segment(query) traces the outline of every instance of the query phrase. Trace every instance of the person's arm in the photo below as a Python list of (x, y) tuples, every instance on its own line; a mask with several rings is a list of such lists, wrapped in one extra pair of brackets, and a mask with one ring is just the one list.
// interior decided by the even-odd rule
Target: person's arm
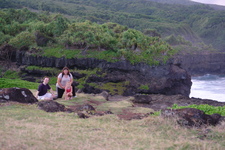
[(37, 91), (35, 97), (38, 98), (39, 91)]
[(71, 73), (70, 74), (70, 82), (72, 86), (73, 81), (73, 77)]
[(54, 95), (54, 92), (52, 88), (50, 88), (49, 92), (50, 90), (50, 93)]
[(71, 85), (71, 93), (73, 93), (73, 87)]
[(60, 74), (57, 78), (57, 84), (63, 89), (64, 89), (66, 88), (62, 86), (61, 82), (62, 78), (60, 78)]

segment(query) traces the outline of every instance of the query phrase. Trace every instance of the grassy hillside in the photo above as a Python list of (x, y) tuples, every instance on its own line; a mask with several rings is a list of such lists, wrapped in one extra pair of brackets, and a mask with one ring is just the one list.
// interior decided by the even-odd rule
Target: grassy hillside
[[(192, 2), (186, 0), (182, 1), (173, 0), (167, 1), (163, 0), (155, 2), (154, 0), (149, 1), (141, 0), (94, 0), (90, 1), (72, 0), (41, 0), (37, 3), (36, 1), (28, 0), (17, 0), (13, 3), (19, 7), (26, 7), (40, 11), (59, 12), (71, 16), (75, 20), (89, 20), (98, 23), (113, 22), (143, 31), (151, 29), (156, 31), (158, 33), (163, 37), (170, 36), (171, 34), (183, 36), (186, 40), (192, 39), (191, 42), (197, 43), (201, 42), (201, 38), (206, 44), (212, 44), (216, 48), (223, 51), (224, 44), (223, 39), (225, 38), (224, 33), (219, 31), (223, 31), (223, 18), (224, 11), (220, 10), (214, 10), (211, 6)], [(10, 3), (7, 7), (11, 7)]]
[[(158, 65), (159, 63), (163, 63), (176, 52), (171, 46), (159, 37), (148, 36), (137, 30), (126, 27), (119, 24), (109, 22), (102, 24), (98, 24), (90, 21), (78, 22), (72, 22), (66, 18), (59, 14), (34, 13), (29, 11), (28, 9), (3, 9), (0, 13), (2, 23), (0, 27), (1, 29), (0, 36), (0, 44), (3, 45), (7, 43), (19, 49), (27, 49), (27, 51), (33, 55), (36, 55), (60, 57), (64, 56), (67, 58), (77, 58), (92, 57), (109, 61), (118, 61), (122, 59), (128, 60), (132, 63), (144, 62), (153, 65)], [(4, 58), (4, 54), (0, 57)]]

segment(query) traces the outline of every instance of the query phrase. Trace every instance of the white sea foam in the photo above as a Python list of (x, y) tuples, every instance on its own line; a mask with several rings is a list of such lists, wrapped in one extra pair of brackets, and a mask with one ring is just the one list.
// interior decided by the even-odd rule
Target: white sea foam
[(225, 78), (224, 76), (222, 77), (214, 75), (210, 75), (208, 74), (203, 76), (197, 77), (193, 77), (192, 80), (192, 84), (190, 97), (200, 98), (205, 99), (209, 99), (216, 100), (221, 102), (225, 102)]

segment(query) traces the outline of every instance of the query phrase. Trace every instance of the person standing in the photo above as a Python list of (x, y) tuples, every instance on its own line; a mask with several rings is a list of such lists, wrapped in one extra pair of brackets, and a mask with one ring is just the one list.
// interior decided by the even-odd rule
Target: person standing
[[(44, 77), (43, 79), (43, 83), (40, 84), (36, 93), (36, 98), (39, 100), (53, 100), (55, 97), (56, 99), (56, 97), (53, 90), (52, 89), (49, 85), (48, 82), (49, 84), (49, 79), (48, 77)], [(48, 91), (49, 89), (50, 93)]]
[(73, 81), (73, 77), (71, 73), (70, 72), (68, 67), (64, 67), (62, 70), (62, 72), (58, 75), (57, 80), (57, 85), (56, 83), (57, 90), (57, 94), (58, 98), (62, 98), (63, 95), (65, 91), (66, 83), (69, 82), (70, 82), (70, 85), (71, 83), (73, 89), (72, 92), (73, 90), (72, 94), (73, 92), (73, 97), (77, 97), (76, 96), (73, 84), (72, 85)]

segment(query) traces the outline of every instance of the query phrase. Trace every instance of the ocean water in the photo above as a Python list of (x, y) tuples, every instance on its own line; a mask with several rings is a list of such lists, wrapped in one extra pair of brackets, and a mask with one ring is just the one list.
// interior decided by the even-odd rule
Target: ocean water
[(192, 77), (192, 84), (190, 96), (191, 97), (206, 99), (210, 99), (215, 100), (221, 102), (225, 102), (225, 76), (220, 76), (207, 74), (207, 75), (196, 77)]

